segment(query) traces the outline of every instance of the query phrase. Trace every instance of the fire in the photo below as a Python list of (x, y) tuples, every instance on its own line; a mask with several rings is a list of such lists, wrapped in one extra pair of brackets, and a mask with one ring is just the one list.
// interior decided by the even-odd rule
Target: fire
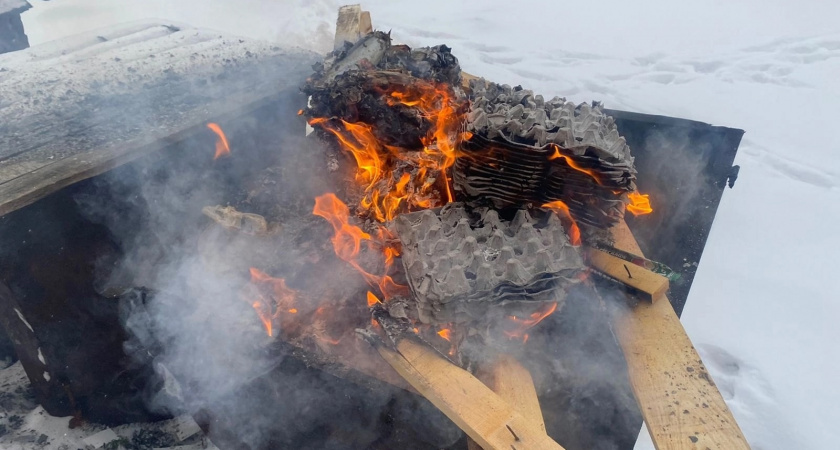
[(596, 183), (601, 184), (599, 179), (595, 172), (589, 169), (584, 168), (575, 163), (571, 157), (564, 155), (560, 152), (560, 146), (554, 145), (555, 152), (547, 159), (552, 160), (559, 159), (563, 159), (567, 165), (573, 169), (583, 173), (589, 176), (594, 179)]
[(447, 328), (443, 328), (437, 332), (438, 335), (444, 339), (451, 342), (451, 330)]
[(230, 156), (230, 150), (228, 142), (226, 137), (224, 133), (219, 125), (211, 122), (207, 124), (207, 127), (215, 133), (218, 137), (216, 144), (216, 147), (214, 159), (215, 160), (221, 157)]
[(252, 304), (267, 332), (268, 336), (274, 336), (273, 325), (283, 311), (293, 314), (298, 312), (294, 305), (297, 296), (297, 292), (289, 288), (286, 284), (284, 279), (272, 277), (254, 267), (250, 268), (251, 282), (255, 285), (266, 289), (264, 293), (272, 298), (273, 302), (269, 302), (266, 298), (266, 295), (261, 295)]
[[(324, 118), (316, 118), (309, 121), (311, 126), (318, 126), (335, 136), (342, 148), (352, 154), (356, 164), (356, 180), (365, 190), (359, 204), (359, 210), (382, 222), (390, 221), (401, 212), (440, 206), (454, 199), (446, 171), (455, 163), (457, 143), (472, 136), (467, 133), (460, 133), (463, 120), (462, 103), (457, 100), (453, 91), (447, 86), (437, 86), (424, 82), (418, 82), (401, 90), (383, 92), (389, 105), (401, 105), (417, 109), (421, 115), (432, 123), (428, 133), (422, 140), (423, 152), (412, 151), (384, 144), (377, 139), (371, 126), (360, 122), (355, 123)], [(445, 199), (435, 193), (434, 187), (442, 183), (445, 190)]]
[(543, 309), (530, 314), (528, 318), (521, 318), (514, 316), (508, 316), (510, 323), (514, 325), (514, 329), (509, 331), (503, 331), (509, 338), (516, 338), (523, 337), (523, 342), (527, 342), (529, 335), (524, 332), (533, 327), (550, 315), (555, 312), (558, 306), (558, 302), (553, 302), (546, 305)]
[(569, 238), (572, 245), (577, 246), (581, 245), (581, 237), (580, 230), (576, 222), (572, 216), (568, 206), (563, 201), (558, 200), (542, 205), (542, 208), (546, 208), (555, 212), (566, 222), (565, 224), (568, 230)]
[(631, 203), (626, 207), (627, 211), (636, 216), (648, 214), (652, 213), (653, 211), (650, 201), (649, 194), (641, 194), (637, 192), (632, 192), (628, 194), (628, 196)]
[[(349, 208), (333, 193), (328, 193), (316, 198), (313, 214), (323, 217), (332, 225), (335, 233), (331, 240), (336, 254), (341, 259), (348, 263), (360, 273), (370, 285), (378, 287), (386, 301), (396, 296), (408, 294), (408, 287), (397, 283), (387, 274), (394, 256), (398, 254), (398, 250), (373, 240), (372, 236), (357, 226), (349, 224), (350, 216)], [(385, 248), (381, 253), (386, 256), (383, 275), (374, 275), (363, 269), (357, 260), (361, 249), (362, 241), (366, 241), (370, 245), (378, 245)]]
[(372, 292), (368, 291), (367, 292), (367, 301), (368, 307), (372, 307), (376, 305), (376, 304), (380, 304), (381, 302)]

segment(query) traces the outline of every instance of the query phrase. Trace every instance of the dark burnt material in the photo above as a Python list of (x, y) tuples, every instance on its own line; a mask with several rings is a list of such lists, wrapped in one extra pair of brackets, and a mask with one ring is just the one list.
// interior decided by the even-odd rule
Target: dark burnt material
[(559, 200), (567, 204), (576, 220), (598, 228), (609, 228), (623, 216), (627, 193), (634, 191), (636, 174), (629, 148), (616, 129), (614, 120), (602, 112), (598, 103), (575, 105), (560, 98), (545, 100), (531, 91), (479, 80), (471, 83), (471, 108), (467, 129), (475, 135), (462, 146), (453, 175), (456, 188), (469, 204), (489, 204), (498, 209), (514, 207), (525, 204), (541, 204)]
[(370, 126), (372, 132), (382, 143), (408, 150), (419, 150), (423, 148), (422, 138), (426, 136), (430, 128), (429, 119), (420, 115), (416, 109), (389, 101), (389, 94), (394, 91), (409, 92), (413, 89), (441, 85), (451, 89), (460, 86), (460, 66), (448, 47), (442, 45), (433, 47), (412, 49), (404, 45), (391, 45), (389, 35), (376, 31), (355, 44), (331, 53), (323, 64), (317, 64), (315, 73), (307, 82), (303, 92), (311, 96), (310, 105), (305, 111), (307, 118), (326, 118), (354, 123), (361, 122)]

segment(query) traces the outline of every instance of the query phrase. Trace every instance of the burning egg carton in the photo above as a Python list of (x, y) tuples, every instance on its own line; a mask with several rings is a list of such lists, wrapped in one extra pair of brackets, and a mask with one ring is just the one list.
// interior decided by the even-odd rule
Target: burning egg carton
[(569, 206), (572, 214), (578, 221), (602, 229), (609, 228), (623, 216), (626, 193), (635, 189), (635, 170), (628, 146), (618, 133), (613, 119), (603, 113), (597, 105), (582, 104), (577, 106), (560, 98), (547, 101), (531, 91), (479, 81), (472, 81), (472, 101), (467, 128), (475, 135), (460, 148), (465, 157), (457, 159), (453, 176), (456, 187), (470, 204), (490, 203), (498, 209), (514, 207), (529, 203), (546, 203), (560, 199)]
[(438, 211), (428, 210), (401, 215), (392, 224), (402, 244), (402, 259), (408, 281), (415, 297), (418, 318), (425, 323), (463, 322), (482, 319), (491, 305), (560, 301), (565, 297), (566, 288), (580, 281), (577, 277), (584, 267), (576, 248), (571, 245), (557, 216), (551, 213), (547, 220), (538, 221), (525, 210), (519, 210), (511, 222), (502, 221), (495, 210), (480, 207), (470, 214), (462, 203), (452, 203)]
[(501, 138), (513, 143), (522, 143), (536, 147), (543, 147), (552, 142), (566, 149), (585, 146), (592, 148), (599, 158), (611, 163), (632, 166), (633, 159), (625, 139), (619, 135), (614, 119), (602, 112), (599, 105), (583, 103), (577, 105), (557, 96), (546, 102), (541, 95), (536, 95), (530, 90), (491, 83), (480, 79), (471, 81), (472, 105), (468, 127), (470, 131), (490, 139)]

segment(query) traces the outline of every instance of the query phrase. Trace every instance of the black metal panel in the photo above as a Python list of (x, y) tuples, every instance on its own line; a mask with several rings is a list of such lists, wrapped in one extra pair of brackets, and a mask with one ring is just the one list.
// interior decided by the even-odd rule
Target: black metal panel
[(668, 265), (682, 275), (679, 281), (672, 283), (669, 297), (678, 316), (682, 312), (692, 283), (724, 189), (728, 182), (731, 186), (737, 176), (738, 167), (732, 165), (743, 134), (743, 130), (717, 126), (689, 120), (606, 109), (606, 113), (614, 117), (619, 131), (626, 139), (634, 156), (638, 174), (637, 184), (641, 192), (650, 194), (654, 213), (637, 217), (627, 214), (627, 222), (647, 257)]

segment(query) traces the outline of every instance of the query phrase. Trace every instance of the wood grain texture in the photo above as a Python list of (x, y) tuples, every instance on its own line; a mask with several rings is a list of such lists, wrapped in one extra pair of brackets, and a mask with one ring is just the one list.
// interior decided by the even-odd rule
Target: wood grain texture
[(206, 130), (202, 127), (208, 122), (249, 112), (285, 91), (298, 88), (319, 56), (310, 52), (283, 49), (272, 44), (224, 36), (217, 32), (172, 26), (155, 22), (139, 22), (83, 34), (0, 57), (0, 143), (0, 216), (27, 205), (53, 192)]
[(344, 46), (345, 42), (355, 43), (360, 39), (362, 28), (361, 17), (362, 13), (360, 5), (357, 4), (353, 5), (340, 6), (336, 26), (336, 32), (334, 40), (334, 49), (338, 49)]
[[(513, 356), (506, 354), (501, 354), (492, 363), (479, 369), (476, 376), (496, 394), (526, 418), (538, 426), (545, 433), (545, 424), (536, 389), (530, 372)], [(480, 446), (472, 440), (468, 440), (468, 449), (473, 450), (481, 450)]]
[[(667, 299), (653, 303), (641, 302), (632, 309), (618, 314), (614, 319), (615, 333), (626, 359), (631, 383), (646, 425), (658, 450), (737, 450), (750, 448), (743, 434)], [(622, 220), (612, 231), (616, 248), (641, 255), (641, 250), (626, 223)]]
[(396, 351), (383, 347), (379, 347), (379, 354), (419, 392), (447, 416), (485, 450), (557, 450), (563, 448), (547, 436), (542, 428), (532, 420), (525, 417), (471, 374), (446, 360), (429, 348), (410, 339), (403, 339), (398, 343)]
[(601, 250), (593, 248), (586, 248), (585, 253), (586, 261), (591, 267), (613, 279), (624, 284), (631, 293), (645, 300), (654, 302), (663, 298), (669, 289), (669, 280), (663, 276), (609, 254)]
[(366, 11), (362, 11), (360, 17), (360, 23), (359, 27), (360, 31), (360, 35), (365, 35), (371, 33), (373, 30), (372, 22), (370, 12)]

